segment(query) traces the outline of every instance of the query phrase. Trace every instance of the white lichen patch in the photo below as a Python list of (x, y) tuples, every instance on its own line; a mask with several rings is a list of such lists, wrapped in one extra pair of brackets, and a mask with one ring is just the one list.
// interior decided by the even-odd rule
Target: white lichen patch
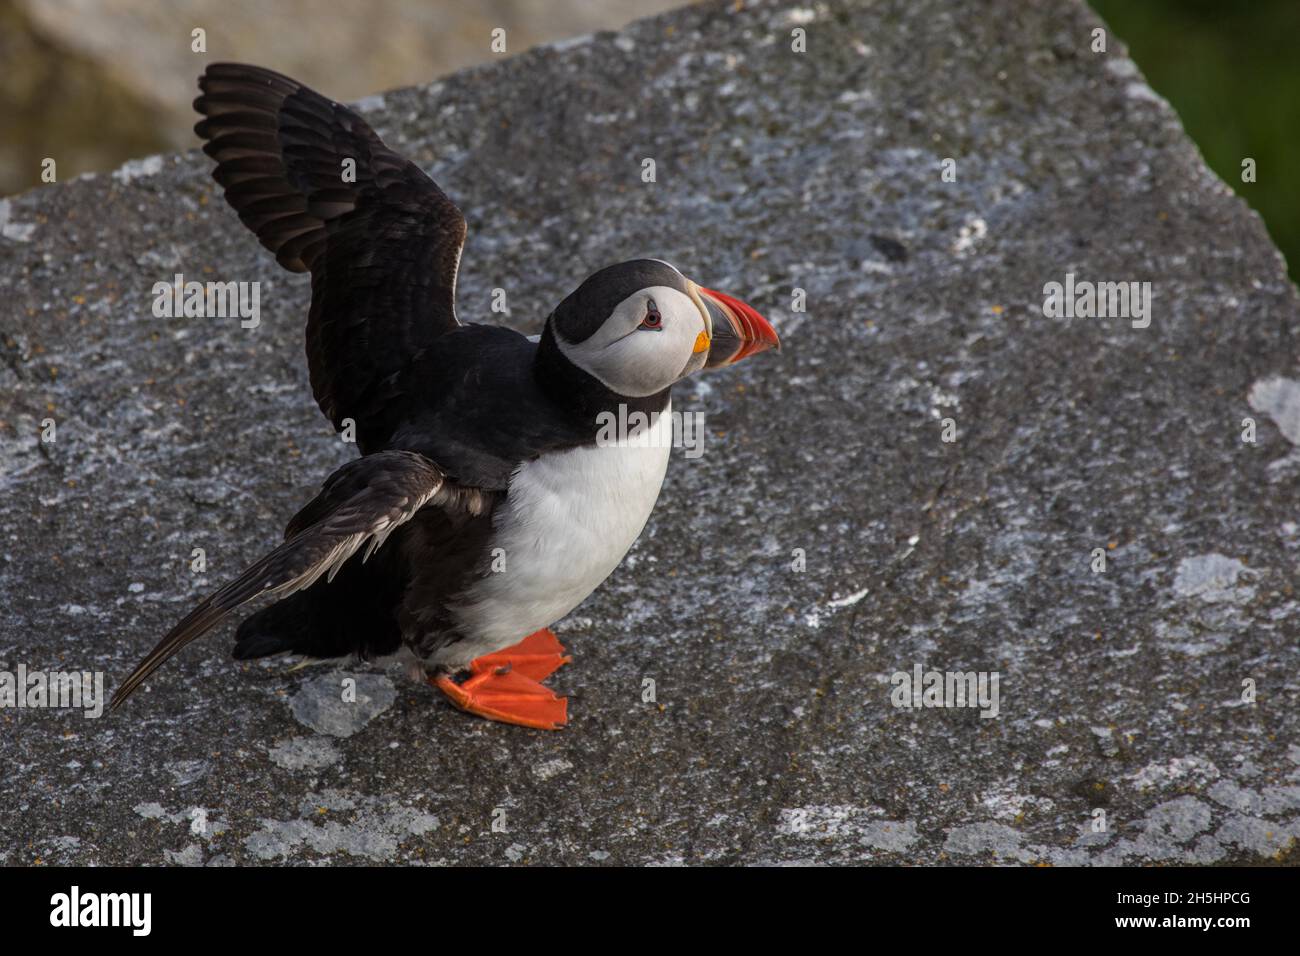
[(396, 691), (391, 680), (384, 675), (344, 673), (340, 671), (318, 677), (304, 684), (291, 700), (291, 709), (294, 717), (301, 723), (319, 733), (344, 738), (352, 736), (389, 708), (396, 700)]
[(164, 856), (169, 864), (179, 866), (203, 866), (203, 852), (200, 844), (189, 844), (182, 851), (164, 850)]
[(1009, 856), (1019, 859), (1028, 857), (1021, 847), (1023, 837), (1021, 833), (1008, 825), (991, 822), (983, 822), (954, 827), (949, 832), (943, 849), (946, 853), (959, 856), (983, 854), (994, 854), (998, 856)]
[(842, 598), (835, 598), (827, 602), (827, 607), (834, 609), (842, 608), (852, 606), (856, 604), (866, 597), (869, 592), (869, 588), (863, 588)]
[(174, 812), (167, 811), (162, 805), (156, 802), (149, 802), (136, 805), (133, 809), (135, 813), (147, 820), (155, 820), (171, 824), (185, 824), (190, 834), (210, 840), (226, 831), (227, 825), (225, 821), (216, 815), (216, 811), (204, 807), (196, 806)]
[(144, 818), (149, 820), (158, 819), (163, 819), (168, 815), (162, 805), (156, 802), (148, 802), (137, 805), (133, 808), (134, 812)]
[(1300, 382), (1279, 376), (1275, 376), (1258, 381), (1252, 386), (1248, 395), (1248, 402), (1251, 408), (1272, 418), (1282, 435), (1294, 445), (1300, 445)]
[[(438, 818), (434, 815), (372, 797), (341, 798), (336, 793), (329, 792), (310, 796), (304, 803), (304, 811), (316, 804), (316, 811), (310, 816), (286, 820), (261, 819), (262, 828), (243, 840), (244, 848), (259, 860), (268, 861), (287, 858), (305, 850), (325, 855), (344, 854), (380, 862), (394, 859), (403, 840), (430, 832), (439, 826)], [(346, 819), (334, 819), (332, 813), (346, 814)]]
[(1106, 59), (1105, 68), (1111, 74), (1122, 79), (1130, 79), (1139, 75), (1138, 68), (1131, 58), (1123, 56), (1113, 56)]
[(1238, 586), (1238, 578), (1255, 573), (1239, 560), (1215, 552), (1182, 559), (1176, 570), (1173, 585), (1175, 592), (1182, 598), (1196, 598), (1209, 603), (1245, 603), (1253, 599), (1256, 590), (1247, 586)]
[(188, 759), (169, 762), (166, 769), (172, 775), (175, 786), (186, 786), (199, 780), (208, 773), (210, 766), (207, 761), (196, 759)]
[(573, 765), (570, 761), (560, 758), (545, 761), (533, 767), (533, 774), (542, 780), (549, 780), (572, 769)]
[(1175, 843), (1183, 843), (1206, 831), (1212, 820), (1212, 813), (1208, 803), (1191, 796), (1183, 796), (1154, 806), (1148, 811), (1142, 822), (1144, 833), (1164, 841)]
[(1167, 106), (1167, 102), (1145, 82), (1133, 82), (1126, 85), (1125, 93), (1128, 98), (1151, 103), (1162, 106)]
[(1040, 797), (1019, 792), (1013, 784), (1005, 783), (1000, 786), (987, 792), (980, 798), (980, 802), (994, 818), (1010, 821), (1014, 821), (1024, 813), (1036, 808), (1050, 812), (1056, 804), (1050, 798)]
[(36, 224), (15, 222), (11, 220), (12, 210), (11, 200), (3, 199), (0, 203), (0, 237), (20, 242), (29, 242), (36, 228)]
[(317, 736), (292, 738), (277, 742), (268, 752), (270, 759), (278, 766), (286, 770), (319, 769), (333, 765), (341, 759), (341, 754), (329, 739)]
[(960, 228), (957, 236), (952, 245), (952, 251), (958, 255), (964, 255), (968, 253), (982, 240), (987, 236), (988, 230), (987, 222), (983, 218), (977, 217), (970, 217)]
[(126, 184), (140, 178), (156, 175), (163, 169), (164, 155), (152, 155), (142, 158), (128, 161), (112, 173), (112, 178), (118, 182)]
[(1203, 783), (1220, 778), (1220, 772), (1213, 762), (1197, 756), (1176, 757), (1166, 762), (1153, 762), (1125, 778), (1139, 791), (1151, 788), (1164, 787), (1176, 782)]
[(860, 841), (865, 846), (890, 852), (903, 852), (911, 848), (919, 839), (915, 823), (911, 821), (878, 820), (868, 822), (861, 828)]

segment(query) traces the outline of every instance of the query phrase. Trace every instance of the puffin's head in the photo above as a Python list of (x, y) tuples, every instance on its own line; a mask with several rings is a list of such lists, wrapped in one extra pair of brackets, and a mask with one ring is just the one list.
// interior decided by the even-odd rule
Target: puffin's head
[(558, 306), (549, 321), (558, 348), (569, 361), (621, 396), (640, 397), (655, 395), (695, 371), (731, 364), (780, 343), (771, 325), (755, 309), (730, 296), (700, 286), (660, 259), (637, 259), (607, 267), (590, 276)]

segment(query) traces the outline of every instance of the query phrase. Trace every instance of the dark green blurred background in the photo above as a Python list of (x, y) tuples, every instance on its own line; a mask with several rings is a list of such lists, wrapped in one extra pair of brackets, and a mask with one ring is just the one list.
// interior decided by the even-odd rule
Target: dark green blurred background
[[(1129, 48), (1131, 55), (1153, 88), (1171, 102), (1211, 168), (1263, 216), (1273, 240), (1285, 254), (1293, 282), (1300, 278), (1300, 101), (1300, 0), (1089, 0), (1092, 6)], [(1243, 183), (1240, 163), (1248, 157), (1256, 161), (1256, 183)]]

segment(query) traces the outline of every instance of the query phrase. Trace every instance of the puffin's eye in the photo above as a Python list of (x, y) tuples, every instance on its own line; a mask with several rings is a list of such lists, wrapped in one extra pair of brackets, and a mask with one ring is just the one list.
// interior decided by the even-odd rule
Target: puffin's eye
[(662, 317), (654, 301), (650, 300), (647, 304), (647, 312), (640, 325), (639, 328), (643, 330), (662, 330)]

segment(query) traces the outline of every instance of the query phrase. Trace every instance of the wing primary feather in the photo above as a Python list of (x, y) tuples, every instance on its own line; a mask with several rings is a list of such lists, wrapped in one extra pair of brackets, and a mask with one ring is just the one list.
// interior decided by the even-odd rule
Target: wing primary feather
[(455, 309), (456, 279), (467, 226), (460, 210), (421, 168), (389, 148), (356, 112), (281, 74), (250, 65), (217, 63), (206, 66), (194, 108), (203, 118), (194, 126), (207, 154), (217, 162), (212, 176), (224, 189), (225, 200), (286, 270), (312, 273), (312, 298), (306, 336), (312, 391), (324, 415), (340, 430), (344, 416), (355, 419), (362, 449), (381, 448), (394, 403), (391, 395), (378, 394), (381, 384), (406, 369), (413, 354), (435, 351), (440, 337), (461, 328)]

